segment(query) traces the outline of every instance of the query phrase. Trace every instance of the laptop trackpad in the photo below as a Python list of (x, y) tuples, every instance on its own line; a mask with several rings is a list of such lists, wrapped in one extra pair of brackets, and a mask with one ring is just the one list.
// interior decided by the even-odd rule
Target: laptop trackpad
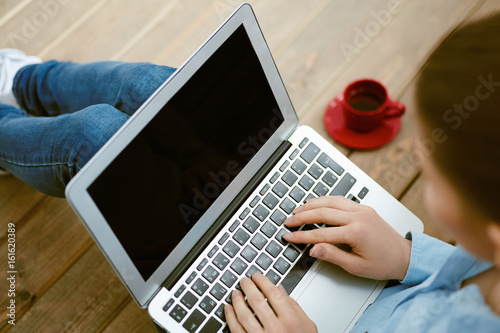
[(326, 332), (343, 332), (349, 325), (361, 309), (378, 284), (378, 281), (352, 276), (339, 267), (323, 261), (317, 260), (311, 270), (302, 278), (301, 282), (292, 293), (292, 297), (297, 300), (308, 316), (316, 323), (319, 333)]

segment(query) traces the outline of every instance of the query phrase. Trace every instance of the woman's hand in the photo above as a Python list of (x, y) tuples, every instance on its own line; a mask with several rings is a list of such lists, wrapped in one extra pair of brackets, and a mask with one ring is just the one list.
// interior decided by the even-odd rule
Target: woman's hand
[[(346, 198), (337, 196), (338, 197), (322, 197), (310, 200), (295, 209), (294, 215), (285, 221), (285, 225), (289, 227), (296, 227), (305, 224), (323, 223), (327, 225), (338, 226), (284, 234), (283, 236), (286, 240), (293, 243), (315, 244), (310, 252), (310, 256), (330, 262), (341, 267), (351, 274), (363, 277), (382, 280), (394, 279), (403, 280), (409, 265), (411, 246), (411, 242), (400, 235), (377, 214), (373, 208), (356, 203)], [(333, 244), (348, 244), (353, 250), (348, 252), (341, 249)]]
[(250, 333), (271, 332), (296, 332), (300, 333), (317, 332), (315, 324), (311, 321), (300, 307), (295, 300), (288, 296), (285, 290), (281, 285), (277, 287), (266, 277), (259, 273), (254, 273), (252, 276), (253, 281), (245, 277), (240, 281), (241, 289), (246, 296), (248, 304), (255, 313), (255, 316), (246, 303), (243, 294), (237, 290), (232, 293), (232, 305), (225, 305), (225, 314), (226, 320), (232, 333), (241, 333), (246, 332)]

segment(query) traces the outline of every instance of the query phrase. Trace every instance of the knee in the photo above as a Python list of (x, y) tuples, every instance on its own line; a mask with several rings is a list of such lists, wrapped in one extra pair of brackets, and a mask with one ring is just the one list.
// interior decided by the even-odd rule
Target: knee
[(174, 73), (175, 69), (170, 67), (155, 65), (148, 63), (141, 63), (137, 64), (126, 64), (117, 70), (124, 71), (117, 76), (122, 78), (121, 85), (115, 106), (120, 109), (126, 112), (130, 115), (138, 109), (159, 87), (163, 83)]
[(130, 117), (109, 105), (101, 104), (89, 107), (78, 112), (68, 116), (73, 116), (71, 120), (66, 126), (70, 126), (67, 130), (71, 135), (67, 137), (63, 146), (62, 153), (67, 161), (70, 171), (69, 179), (73, 177), (118, 130)]

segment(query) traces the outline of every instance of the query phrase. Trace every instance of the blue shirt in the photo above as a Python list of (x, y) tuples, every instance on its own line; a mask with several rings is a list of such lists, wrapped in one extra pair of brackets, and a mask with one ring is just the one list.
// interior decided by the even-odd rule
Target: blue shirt
[(478, 286), (473, 284), (460, 288), (462, 281), (478, 274), (492, 267), (491, 263), (483, 262), (472, 256), (462, 248), (453, 246), (424, 234), (414, 232), (409, 234), (412, 240), (411, 256), (408, 270), (404, 279), (399, 285), (384, 289), (374, 303), (368, 307), (352, 331), (373, 333), (380, 332), (454, 332), (500, 332), (500, 318), (486, 305)]

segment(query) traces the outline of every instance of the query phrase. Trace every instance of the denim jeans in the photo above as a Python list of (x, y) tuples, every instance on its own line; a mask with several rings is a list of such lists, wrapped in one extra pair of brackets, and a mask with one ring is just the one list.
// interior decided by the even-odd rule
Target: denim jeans
[(65, 187), (72, 178), (165, 80), (176, 70), (173, 68), (145, 63), (102, 62), (87, 64), (76, 64), (68, 62), (49, 61), (45, 63), (26, 66), (19, 71), (14, 79), (13, 92), (22, 109), (6, 105), (0, 105), (0, 166), (37, 190), (53, 196), (64, 197)]

